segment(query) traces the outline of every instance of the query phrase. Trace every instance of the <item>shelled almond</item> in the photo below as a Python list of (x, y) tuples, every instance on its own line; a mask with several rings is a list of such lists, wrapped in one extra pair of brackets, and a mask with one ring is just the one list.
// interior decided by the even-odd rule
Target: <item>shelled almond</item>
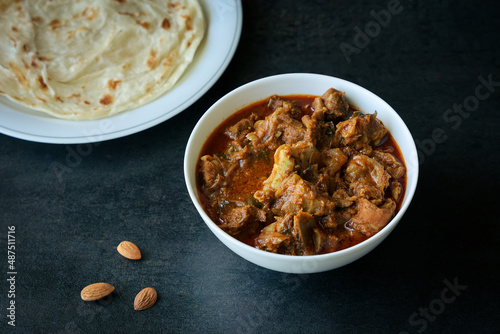
[(140, 291), (136, 296), (134, 302), (134, 309), (138, 311), (147, 309), (151, 307), (156, 303), (157, 299), (157, 293), (155, 289), (150, 287), (147, 287)]
[(139, 248), (133, 243), (129, 241), (122, 241), (117, 247), (117, 251), (123, 256), (129, 259), (133, 260), (137, 260), (141, 259), (141, 252)]
[(112, 293), (115, 289), (115, 287), (107, 283), (100, 282), (98, 283), (91, 284), (82, 289), (81, 294), (81, 298), (85, 301), (93, 301), (98, 300)]

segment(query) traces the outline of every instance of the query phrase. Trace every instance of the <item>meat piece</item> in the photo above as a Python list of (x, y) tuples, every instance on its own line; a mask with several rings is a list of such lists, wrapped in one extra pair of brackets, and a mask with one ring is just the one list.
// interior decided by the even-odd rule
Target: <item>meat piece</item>
[(384, 191), (376, 186), (368, 184), (359, 181), (355, 181), (350, 184), (350, 188), (354, 198), (364, 198), (369, 200), (373, 202), (374, 204), (379, 205), (383, 202), (384, 196)]
[(389, 199), (385, 202), (382, 206), (378, 207), (367, 199), (361, 198), (358, 201), (356, 206), (357, 210), (357, 214), (352, 217), (348, 224), (348, 226), (360, 232), (369, 237), (374, 235), (384, 227), (390, 221), (393, 216), (396, 206), (395, 202)]
[[(317, 189), (319, 193), (328, 191), (329, 174), (333, 175), (346, 163), (347, 157), (338, 149), (334, 149), (330, 151), (318, 152), (311, 143), (305, 142), (299, 142), (294, 145), (283, 145), (279, 147), (275, 154), (275, 163), (270, 177), (264, 182), (264, 186), (261, 192), (258, 192), (256, 196), (265, 196), (265, 192), (271, 189), (274, 191), (278, 190), (280, 184), (294, 172), (295, 172), (305, 180), (311, 182)], [(322, 161), (326, 161), (326, 165), (320, 174), (318, 170), (318, 164)]]
[(263, 229), (257, 239), (257, 247), (261, 249), (271, 249), (272, 251), (290, 255), (312, 255), (318, 253), (322, 244), (322, 233), (313, 216), (304, 212), (300, 212), (296, 214), (289, 214), (282, 217), (277, 217), (276, 222)]
[(403, 191), (403, 188), (400, 182), (395, 180), (390, 183), (390, 185), (391, 195), (394, 200), (397, 201), (399, 200)]
[(353, 117), (343, 122), (339, 122), (336, 127), (335, 142), (337, 146), (346, 146), (354, 144), (363, 139), (364, 144), (368, 142), (368, 138), (364, 135), (363, 131), (363, 123), (361, 117)]
[(293, 174), (283, 182), (280, 188), (275, 194), (276, 199), (272, 206), (273, 211), (278, 214), (296, 213), (301, 211), (320, 216), (331, 212), (335, 209), (336, 203), (325, 195), (320, 193), (316, 186), (310, 182), (306, 181), (296, 174)]
[(396, 160), (396, 159), (391, 153), (384, 152), (377, 150), (373, 150), (372, 155), (373, 159), (380, 163), (391, 176), (396, 179), (403, 177), (406, 172), (406, 170), (402, 163)]
[(305, 170), (311, 166), (317, 164), (321, 161), (321, 155), (314, 146), (311, 142), (302, 141), (292, 145), (290, 148), (290, 152), (294, 159), (295, 159), (295, 163), (299, 170), (301, 171)]
[(258, 191), (253, 196), (262, 203), (268, 203), (273, 195), (280, 187), (284, 180), (288, 178), (294, 171), (295, 161), (292, 157), (291, 149), (289, 145), (281, 145), (276, 151), (274, 157), (274, 163), (272, 171), (270, 176), (263, 182), (263, 186), (262, 190)]
[(282, 98), (277, 95), (274, 95), (270, 97), (268, 101), (268, 108), (274, 111), (279, 108), (283, 107), (283, 98)]
[(301, 118), (301, 120), (304, 125), (306, 129), (304, 139), (305, 141), (310, 143), (315, 146), (316, 146), (317, 142), (321, 139), (321, 132), (322, 128), (321, 123), (320, 123), (315, 119), (308, 115), (306, 115)]
[[(360, 151), (357, 150), (350, 146), (344, 146), (340, 148), (345, 155), (349, 158), (351, 158), (355, 156), (360, 154)], [(370, 148), (371, 148), (371, 146), (367, 146)]]
[(254, 123), (257, 119), (257, 117), (254, 113), (250, 117), (244, 118), (233, 125), (226, 128), (225, 132), (224, 133), (232, 139), (235, 140), (240, 140), (244, 138), (249, 132), (253, 131), (253, 127)]
[(381, 121), (376, 117), (377, 113), (372, 114), (361, 114), (360, 118), (364, 121), (362, 123), (364, 132), (366, 136), (369, 140), (369, 144), (373, 146), (379, 146), (387, 135), (388, 131)]
[(323, 94), (321, 98), (324, 102), (324, 104), (328, 110), (326, 114), (326, 120), (345, 119), (348, 112), (349, 106), (345, 99), (345, 93), (337, 90), (332, 87)]
[(282, 123), (282, 126), (278, 126), (278, 130), (274, 136), (279, 139), (281, 137), (282, 142), (288, 144), (293, 144), (300, 141), (304, 140), (306, 132), (305, 128), (301, 122), (291, 119), (289, 119)]
[(341, 222), (340, 218), (335, 211), (332, 213), (324, 216), (320, 218), (319, 222), (323, 228), (328, 229), (334, 229), (341, 225), (341, 224), (346, 222), (347, 221)]
[(310, 144), (305, 142), (299, 142), (292, 146), (285, 144), (280, 146), (276, 151), (274, 157), (274, 165), (270, 176), (264, 181), (262, 190), (255, 192), (254, 197), (262, 203), (268, 204), (273, 198), (280, 197), (287, 186), (282, 184), (294, 174), (299, 178), (297, 171), (311, 171), (310, 167), (315, 165), (320, 156), (319, 152)]
[(324, 168), (322, 169), (322, 173), (326, 173), (333, 176), (341, 169), (343, 165), (347, 162), (348, 158), (338, 147), (334, 149), (326, 149), (321, 151), (321, 160), (324, 164)]
[(347, 181), (351, 183), (351, 185), (357, 181), (363, 184), (376, 187), (383, 193), (385, 189), (389, 184), (390, 175), (384, 170), (383, 166), (373, 159), (365, 155), (355, 155), (349, 162), (345, 172), (346, 173), (345, 177)]
[[(312, 183), (301, 178), (296, 171), (296, 165), (300, 166), (307, 163), (300, 160), (300, 156), (305, 161), (309, 161), (313, 156), (315, 151), (310, 149), (307, 145), (303, 146), (293, 147), (289, 145), (281, 145), (275, 153), (275, 162), (270, 177), (264, 181), (262, 190), (256, 191), (253, 196), (260, 202), (266, 204), (272, 204), (272, 208), (279, 213), (294, 213), (302, 211), (319, 215), (329, 212), (334, 209), (335, 203), (326, 196), (320, 192), (318, 188)], [(295, 159), (292, 155), (294, 152), (299, 158)]]
[(202, 176), (204, 184), (204, 189), (208, 190), (216, 188), (222, 185), (225, 179), (224, 176), (224, 165), (220, 158), (213, 156), (207, 155), (202, 157), (201, 158), (201, 167), (200, 169)]
[(336, 210), (336, 211), (320, 218), (319, 222), (322, 227), (326, 229), (333, 229), (343, 225), (344, 224), (349, 221), (354, 213), (354, 206), (350, 208)]
[(248, 145), (241, 147), (236, 147), (236, 141), (232, 141), (233, 145), (232, 149), (227, 151), (227, 156), (224, 157), (229, 161), (227, 162), (229, 162), (237, 165), (241, 167), (248, 161), (251, 156), (253, 152), (250, 150)]
[(224, 223), (218, 226), (222, 229), (227, 233), (234, 236), (242, 233), (242, 231), (247, 234), (252, 234), (256, 232), (259, 226), (259, 222), (266, 222), (266, 215), (265, 211), (258, 208), (252, 205), (245, 205), (247, 206), (233, 208), (229, 213), (222, 216)]
[(345, 189), (339, 188), (341, 189), (338, 189), (333, 193), (332, 198), (336, 201), (337, 205), (337, 207), (341, 208), (345, 208), (349, 207), (357, 200), (357, 196), (350, 196)]
[(316, 97), (312, 104), (313, 111), (314, 109), (313, 118), (321, 121), (344, 120), (348, 113), (349, 106), (345, 99), (345, 93), (344, 93), (330, 87), (321, 97)]
[(311, 106), (313, 110), (313, 114), (312, 114), (311, 118), (315, 120), (324, 121), (325, 118), (325, 114), (328, 110), (325, 105), (323, 99), (320, 97), (316, 97), (313, 102)]
[[(328, 148), (333, 147), (334, 142), (335, 126), (334, 122), (329, 119), (330, 118), (328, 113), (330, 112), (326, 106), (324, 100), (320, 97), (316, 97), (312, 104), (313, 114), (304, 116), (302, 119), (303, 124), (307, 127), (307, 131), (305, 139), (311, 142), (320, 149), (325, 147)], [(344, 118), (342, 115), (342, 121)]]
[(296, 255), (312, 255), (319, 251), (319, 247), (321, 246), (321, 235), (319, 229), (313, 216), (307, 213), (303, 212), (299, 212), (294, 216), (292, 233), (293, 237), (293, 247)]
[(325, 184), (328, 190), (327, 189), (328, 194), (333, 195), (334, 195), (337, 190), (341, 189), (345, 190), (349, 190), (349, 183), (346, 182), (343, 176), (344, 174), (344, 170), (341, 170), (334, 175), (332, 176), (331, 174), (324, 172), (320, 175), (322, 175), (322, 180)]
[(295, 119), (299, 120), (303, 115), (302, 110), (292, 101), (283, 98), (276, 95), (270, 97), (268, 103), (268, 107), (273, 111), (278, 111), (281, 113), (286, 113), (290, 115)]
[(270, 149), (275, 149), (284, 143), (289, 144), (293, 144), (304, 139), (306, 135), (306, 127), (301, 121), (293, 118), (290, 114), (286, 113), (284, 108), (278, 108), (275, 112), (261, 121), (259, 121), (254, 124), (255, 130), (254, 135), (250, 136), (253, 138), (254, 145), (263, 145)]
[(334, 143), (334, 145), (338, 147), (347, 146), (352, 146), (353, 148), (366, 154), (371, 153), (371, 146), (379, 146), (386, 135), (387, 135), (388, 131), (382, 123), (381, 121), (376, 118), (376, 114), (364, 114), (357, 112), (350, 119), (338, 123), (336, 129)]
[(269, 232), (263, 232), (258, 235), (255, 240), (256, 246), (258, 248), (269, 252), (276, 253), (285, 254), (290, 244), (290, 237), (282, 234), (278, 232), (271, 231)]

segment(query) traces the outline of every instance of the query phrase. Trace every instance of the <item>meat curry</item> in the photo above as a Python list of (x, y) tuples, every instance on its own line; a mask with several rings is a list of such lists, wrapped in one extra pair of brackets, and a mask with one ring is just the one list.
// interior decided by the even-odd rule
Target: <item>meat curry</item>
[(246, 107), (224, 121), (208, 139), (203, 148), (198, 167), (198, 189), (205, 211), (226, 233), (252, 246), (269, 252), (292, 255), (310, 255), (334, 252), (360, 243), (380, 231), (394, 216), (402, 201), (406, 184), (406, 168), (397, 144), (376, 114), (368, 114), (348, 105), (343, 92), (330, 88), (321, 96), (298, 95), (270, 97)]

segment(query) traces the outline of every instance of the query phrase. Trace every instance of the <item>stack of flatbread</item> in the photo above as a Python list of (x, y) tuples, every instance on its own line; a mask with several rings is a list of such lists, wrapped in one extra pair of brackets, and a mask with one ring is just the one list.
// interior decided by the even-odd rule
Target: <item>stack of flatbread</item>
[(94, 119), (108, 116), (143, 105), (157, 98), (172, 88), (192, 61), (205, 32), (205, 21), (198, 0), (79, 0), (32, 0), (18, 1), (0, 0), (0, 93), (22, 105), (63, 119), (82, 120)]

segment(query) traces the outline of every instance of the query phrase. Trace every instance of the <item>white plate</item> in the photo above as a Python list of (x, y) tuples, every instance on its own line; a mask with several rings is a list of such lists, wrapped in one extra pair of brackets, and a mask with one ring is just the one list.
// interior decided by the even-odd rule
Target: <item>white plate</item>
[(160, 98), (144, 106), (113, 116), (97, 120), (85, 121), (72, 121), (59, 119), (18, 106), (3, 96), (0, 97), (0, 132), (13, 137), (36, 142), (70, 144), (94, 142), (118, 138), (144, 130), (165, 121), (183, 111), (201, 97), (218, 79), (227, 67), (234, 54), (241, 34), (242, 22), (242, 8), (240, 0), (200, 0), (207, 22), (207, 31), (192, 63), (174, 87)]

